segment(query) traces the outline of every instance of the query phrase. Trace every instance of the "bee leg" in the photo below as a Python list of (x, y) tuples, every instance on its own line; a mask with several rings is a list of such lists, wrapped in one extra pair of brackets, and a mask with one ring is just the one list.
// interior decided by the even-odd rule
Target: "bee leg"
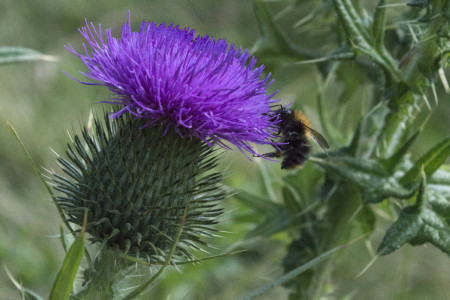
[(276, 104), (269, 106), (272, 108), (276, 107), (279, 107), (278, 110), (282, 109), (284, 107), (280, 104)]
[(282, 156), (282, 152), (277, 150), (278, 151), (268, 153), (262, 154), (263, 157), (274, 158), (278, 158)]

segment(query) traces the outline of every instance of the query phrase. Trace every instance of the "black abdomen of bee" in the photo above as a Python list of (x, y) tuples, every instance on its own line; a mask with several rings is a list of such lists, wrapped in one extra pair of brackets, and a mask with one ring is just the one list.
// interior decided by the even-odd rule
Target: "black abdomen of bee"
[(309, 142), (304, 135), (300, 139), (292, 140), (288, 139), (284, 141), (288, 144), (282, 145), (285, 147), (281, 147), (283, 152), (283, 160), (281, 166), (282, 169), (293, 169), (302, 167), (304, 162), (308, 160), (310, 155), (311, 150), (311, 146)]

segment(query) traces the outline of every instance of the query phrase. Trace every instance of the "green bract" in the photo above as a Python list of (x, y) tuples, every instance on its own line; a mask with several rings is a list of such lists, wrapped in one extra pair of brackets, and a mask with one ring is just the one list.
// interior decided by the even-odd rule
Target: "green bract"
[[(93, 128), (83, 128), (81, 136), (76, 135), (66, 151), (68, 159), (57, 157), (68, 178), (55, 174), (55, 189), (63, 193), (57, 199), (69, 222), (82, 225), (85, 208), (88, 212), (88, 222), (86, 230), (92, 242), (103, 244), (108, 248), (149, 260), (155, 259), (161, 262), (172, 247), (178, 228), (183, 225), (183, 230), (174, 254), (178, 256), (190, 257), (188, 246), (196, 248), (207, 243), (201, 237), (211, 235), (213, 229), (209, 226), (215, 223), (222, 210), (215, 205), (224, 198), (224, 192), (218, 187), (221, 175), (209, 172), (216, 165), (216, 157), (213, 150), (198, 139), (182, 138), (174, 132), (169, 131), (164, 135), (164, 127), (145, 126), (145, 122), (124, 115), (116, 119), (111, 119), (105, 115), (104, 122), (96, 117)], [(182, 218), (186, 209), (186, 219)]]

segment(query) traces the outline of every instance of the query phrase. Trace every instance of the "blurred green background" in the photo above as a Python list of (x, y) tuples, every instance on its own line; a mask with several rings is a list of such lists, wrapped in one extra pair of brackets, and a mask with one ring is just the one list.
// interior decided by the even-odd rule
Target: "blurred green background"
[[(250, 1), (183, 0), (159, 1), (78, 0), (40, 1), (4, 0), (0, 4), (0, 45), (31, 48), (59, 58), (58, 62), (33, 62), (0, 66), (0, 265), (4, 266), (25, 286), (47, 297), (64, 255), (58, 236), (61, 222), (46, 190), (32, 169), (6, 124), (6, 120), (10, 121), (17, 131), (37, 164), (48, 169), (59, 170), (51, 150), (64, 154), (68, 132), (78, 131), (79, 124), (87, 121), (91, 108), (101, 112), (102, 106), (93, 104), (108, 98), (109, 94), (104, 88), (80, 85), (62, 73), (63, 70), (80, 79), (79, 70), (86, 70), (79, 59), (64, 49), (64, 45), (70, 44), (81, 51), (82, 38), (76, 29), (84, 25), (84, 18), (96, 24), (101, 23), (103, 29), (112, 28), (113, 35), (117, 36), (130, 10), (133, 27), (136, 31), (142, 20), (171, 23), (196, 29), (198, 34), (207, 34), (217, 39), (222, 38), (246, 48), (251, 48), (260, 35)], [(280, 263), (286, 252), (289, 236), (278, 234), (269, 239), (245, 240), (245, 235), (253, 227), (234, 220), (234, 215), (244, 213), (246, 208), (231, 198), (224, 203), (226, 210), (219, 227), (222, 237), (213, 242), (218, 249), (207, 249), (213, 254), (225, 252), (241, 243), (240, 247), (250, 251), (229, 257), (221, 258), (167, 272), (150, 293), (156, 299), (232, 299), (264, 284), (283, 273)], [(336, 258), (334, 275), (336, 279), (336, 298), (353, 295), (355, 299), (447, 299), (449, 294), (450, 263), (447, 255), (431, 246), (412, 247), (406, 246), (393, 254), (379, 259), (362, 276), (356, 277), (373, 258), (366, 244), (362, 241), (351, 246)], [(269, 62), (268, 66), (275, 79), (272, 89), (281, 89), (277, 96), (285, 104), (294, 101), (306, 111), (317, 129), (321, 129), (317, 115), (318, 73), (314, 65), (295, 65), (281, 60)], [(265, 164), (271, 177), (280, 175), (279, 164), (248, 160), (237, 150), (224, 153), (221, 168), (227, 173), (226, 182), (232, 189), (241, 189), (256, 193), (262, 189), (258, 164)], [(294, 28), (293, 24), (310, 12), (309, 0), (284, 15), (278, 15), (277, 23), (295, 43), (315, 49), (320, 53), (327, 53), (328, 49), (323, 48), (328, 28)], [(450, 109), (449, 97), (442, 92), (442, 87), (438, 82), (437, 87), (440, 98), (439, 109), (434, 112), (415, 148), (415, 155), (419, 155), (448, 134)], [(332, 97), (341, 90), (338, 82), (326, 92), (326, 101), (331, 113), (340, 109), (347, 109), (346, 125), (338, 128), (348, 137), (364, 110), (364, 101), (368, 97), (363, 84), (355, 83), (358, 87), (345, 108)], [(0, 272), (0, 299), (21, 299), (20, 294), (15, 289), (2, 268)], [(386, 229), (392, 221), (380, 218), (377, 232), (370, 238), (375, 249), (378, 245)], [(282, 12), (286, 6), (295, 1), (275, 1), (268, 6), (273, 15)], [(260, 299), (286, 298), (287, 291), (279, 286)], [(424, 107), (418, 122), (426, 118), (430, 112)], [(310, 163), (303, 171), (306, 176), (313, 167)], [(400, 13), (403, 8), (392, 8), (389, 13)], [(349, 62), (348, 71), (352, 73), (352, 66)]]

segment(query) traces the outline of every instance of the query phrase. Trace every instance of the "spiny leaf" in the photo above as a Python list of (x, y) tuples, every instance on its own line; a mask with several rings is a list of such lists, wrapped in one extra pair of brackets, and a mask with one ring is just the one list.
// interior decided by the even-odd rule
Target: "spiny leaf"
[[(349, 39), (349, 43), (353, 45), (356, 50), (361, 52), (369, 57), (383, 69), (389, 77), (393, 77), (394, 81), (399, 81), (400, 78), (398, 72), (395, 67), (394, 59), (384, 49), (384, 47), (378, 48), (373, 38), (370, 34), (366, 24), (354, 7), (350, 0), (333, 0), (336, 11)], [(384, 18), (381, 14), (380, 16), (377, 16), (377, 22)]]
[(268, 11), (264, 2), (259, 0), (253, 0), (254, 9), (261, 35), (255, 44), (254, 49), (255, 54), (259, 57), (262, 56), (281, 56), (292, 57), (295, 59), (314, 58), (318, 57), (312, 52), (304, 49), (300, 49), (290, 42), (284, 34), (277, 28), (269, 11)]
[(429, 202), (433, 208), (434, 211), (438, 211), (441, 215), (450, 220), (450, 172), (442, 170), (437, 170), (433, 175), (428, 182), (427, 187)]
[(408, 153), (408, 151), (418, 136), (419, 136), (420, 130), (419, 130), (406, 141), (392, 156), (383, 161), (382, 162), (382, 163), (387, 170), (393, 171), (395, 167), (399, 164)]
[[(348, 156), (367, 158), (371, 156), (374, 152), (378, 144), (377, 138), (384, 129), (385, 125), (385, 119), (389, 111), (386, 101), (382, 101), (372, 108), (370, 112), (366, 114), (360, 124), (360, 133), (357, 134), (361, 135), (356, 139), (357, 131), (355, 134), (350, 145), (347, 149)], [(354, 149), (351, 147), (355, 147)]]
[[(442, 191), (434, 189), (436, 188), (434, 187), (427, 187), (428, 193), (429, 203), (431, 204), (432, 208), (434, 211), (439, 212), (439, 214), (447, 219), (447, 221), (450, 221), (450, 193), (445, 196), (443, 195)], [(447, 186), (448, 191), (446, 192), (450, 191), (450, 186)]]
[(415, 106), (416, 106), (420, 98), (411, 92), (406, 92), (394, 100), (388, 103), (389, 112), (385, 119), (384, 129), (378, 137), (378, 141), (377, 143), (378, 147), (377, 151), (379, 156), (384, 158), (392, 156), (405, 142), (408, 138), (411, 126), (418, 112)]
[(398, 249), (406, 243), (413, 245), (420, 245), (429, 242), (437, 247), (450, 256), (450, 226), (440, 211), (436, 210), (437, 206), (433, 206), (429, 207), (429, 195), (426, 186), (426, 181), (424, 177), (420, 184), (415, 204), (403, 209), (397, 221), (389, 229), (378, 249), (378, 253), (382, 255), (388, 254)]
[(421, 170), (423, 165), (425, 173), (427, 177), (431, 177), (436, 170), (442, 165), (450, 154), (450, 138), (448, 138), (443, 141), (431, 149), (418, 160), (416, 162), (412, 168), (405, 174), (402, 180), (402, 184), (408, 184), (417, 180), (420, 175)]
[(380, 163), (374, 160), (363, 159), (359, 159), (348, 157), (337, 157), (318, 162), (318, 164), (325, 168), (325, 169), (358, 186), (362, 192), (364, 202), (369, 203), (374, 203), (379, 202), (388, 197), (405, 198), (410, 198), (415, 191), (406, 188), (399, 182), (398, 178), (394, 177), (395, 173), (388, 172), (381, 167)]
[[(407, 83), (410, 88), (419, 94), (424, 94), (426, 90), (434, 79), (436, 73), (440, 67), (440, 62), (443, 52), (448, 49), (448, 44), (449, 38), (448, 34), (450, 30), (449, 7), (449, 2), (444, 0), (436, 1), (424, 1), (423, 7), (427, 6), (425, 13), (419, 20), (427, 24), (422, 33), (418, 35), (419, 41), (417, 51), (414, 51), (413, 58), (408, 60), (408, 64), (402, 69), (402, 75), (403, 81)], [(421, 6), (420, 1), (411, 1), (409, 5)]]

